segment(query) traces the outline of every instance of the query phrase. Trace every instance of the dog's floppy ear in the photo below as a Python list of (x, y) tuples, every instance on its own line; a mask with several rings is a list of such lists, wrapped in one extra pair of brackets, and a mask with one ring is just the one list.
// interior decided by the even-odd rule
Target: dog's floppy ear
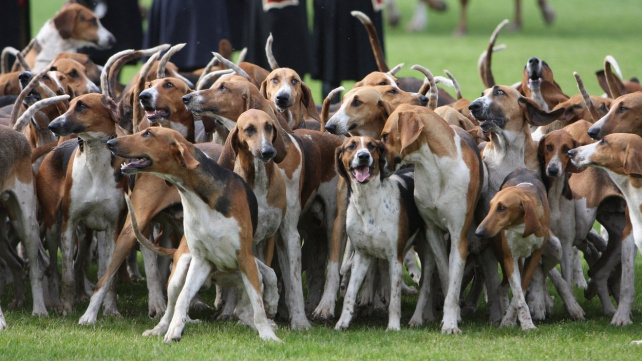
[(235, 161), (237, 155), (238, 143), (238, 127), (235, 126), (230, 132), (227, 137), (222, 151), (220, 155), (217, 163), (221, 166), (229, 170), (233, 170)]
[(531, 125), (538, 126), (544, 126), (549, 124), (558, 118), (565, 112), (566, 108), (562, 107), (549, 112), (546, 112), (540, 108), (538, 104), (532, 99), (521, 96), (518, 100), (519, 103), (526, 108), (525, 115), (526, 113), (526, 119)]
[(278, 124), (273, 124), (273, 130), (274, 128), (273, 135), (272, 144), (276, 150), (276, 154), (273, 159), (275, 163), (281, 163), (287, 154), (287, 148), (283, 139), (283, 135), (281, 134), (281, 130)]
[(111, 97), (106, 96), (102, 96), (101, 101), (102, 105), (108, 110), (112, 119), (116, 124), (120, 124), (121, 117), (118, 105)]
[(350, 183), (349, 175), (343, 164), (342, 158), (343, 150), (343, 145), (338, 147), (337, 146), (335, 153), (335, 164), (338, 172), (340, 176), (346, 179), (348, 186)]
[(524, 225), (525, 223), (524, 231), (522, 237), (524, 238), (529, 236), (537, 232), (541, 227), (541, 225), (537, 216), (535, 213), (534, 206), (529, 198), (525, 197), (521, 198), (521, 203), (524, 210)]
[[(575, 173), (579, 173), (585, 170), (586, 169), (582, 167), (578, 167), (569, 159), (566, 166), (566, 172)], [(572, 145), (573, 145), (572, 149), (578, 148), (578, 147), (582, 145), (576, 140), (574, 138), (572, 141)]]
[(387, 118), (394, 112), (394, 108), (391, 103), (384, 99), (380, 99), (378, 102), (379, 107), (382, 111), (384, 118), (384, 123)]
[(424, 129), (424, 125), (420, 118), (419, 114), (410, 113), (408, 117), (403, 117), (406, 119), (402, 119), (399, 117), (397, 124), (400, 136), (400, 147), (399, 154), (403, 156), (403, 151), (417, 140)]
[(379, 153), (379, 166), (380, 178), (383, 179), (389, 176), (389, 172), (387, 166), (387, 153), (385, 145), (382, 141), (376, 140), (375, 142), (377, 149)]
[(265, 79), (261, 84), (260, 88), (259, 90), (261, 95), (266, 99), (268, 99), (267, 92), (267, 79)]
[(312, 95), (310, 89), (305, 83), (301, 82), (302, 96), (301, 100), (306, 109), (309, 116), (314, 119), (321, 123), (321, 119)]
[(628, 175), (637, 178), (642, 178), (642, 167), (640, 163), (640, 155), (632, 146), (628, 146), (624, 152), (623, 171)]
[(186, 148), (179, 142), (175, 142), (170, 145), (170, 152), (174, 158), (178, 161), (181, 166), (189, 170), (196, 169), (200, 164)]
[(71, 10), (67, 9), (60, 12), (56, 15), (53, 19), (54, 24), (60, 35), (64, 39), (71, 38), (76, 19), (79, 14), (79, 10)]

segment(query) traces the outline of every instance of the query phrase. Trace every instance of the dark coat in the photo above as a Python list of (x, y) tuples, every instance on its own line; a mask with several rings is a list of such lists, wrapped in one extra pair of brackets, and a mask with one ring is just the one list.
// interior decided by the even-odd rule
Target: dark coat
[(361, 22), (349, 13), (353, 10), (361, 11), (370, 17), (377, 30), (380, 40), (383, 41), (382, 15), (380, 11), (374, 12), (371, 0), (314, 0), (313, 62), (312, 77), (330, 83), (336, 84), (344, 80), (360, 80), (372, 71), (378, 70), (367, 33)]

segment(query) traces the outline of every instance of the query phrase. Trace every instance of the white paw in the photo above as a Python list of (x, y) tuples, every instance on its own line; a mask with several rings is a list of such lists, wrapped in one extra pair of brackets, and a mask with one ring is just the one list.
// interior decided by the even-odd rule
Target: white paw
[(164, 337), (164, 343), (168, 344), (176, 341), (180, 341), (182, 335), (183, 327), (179, 326), (171, 326), (170, 324), (170, 327)]
[(413, 315), (408, 324), (408, 327), (413, 328), (415, 328), (422, 327), (424, 323), (422, 317), (416, 317)]
[(274, 332), (270, 330), (271, 331), (260, 332), (259, 335), (262, 340), (268, 341), (272, 341), (282, 343), (284, 342), (278, 338), (274, 333)]
[(625, 314), (625, 312), (620, 312), (619, 308), (614, 315), (612, 319), (611, 324), (615, 326), (627, 326), (632, 324), (630, 313)]
[(159, 298), (155, 298), (157, 299), (153, 300), (150, 298), (148, 306), (148, 314), (150, 318), (158, 318), (162, 316), (166, 311), (167, 306), (165, 301), (163, 297)]
[(528, 331), (535, 330), (536, 328), (536, 326), (531, 322), (525, 322), (521, 324), (521, 329), (524, 331)]
[(387, 331), (399, 331), (400, 329), (400, 324), (399, 320), (394, 321), (388, 323)]
[(292, 318), (291, 323), (291, 330), (296, 331), (303, 331), (308, 330), (312, 327), (308, 320), (304, 317), (300, 319), (294, 320), (296, 319)]
[(340, 318), (340, 319), (335, 326), (335, 330), (339, 331), (347, 329), (349, 326), (349, 321), (346, 320), (342, 318)]
[(87, 313), (85, 313), (79, 320), (78, 324), (81, 325), (92, 325), (96, 324), (97, 320), (97, 319), (96, 315)]
[(5, 318), (0, 318), (0, 330), (5, 330), (3, 329), (7, 328), (7, 324), (5, 320), (3, 319)]
[(510, 319), (505, 317), (501, 322), (499, 327), (502, 328), (506, 327), (510, 327), (511, 328), (516, 326), (516, 322), (514, 319), (510, 318)]
[(569, 315), (573, 320), (578, 321), (583, 321), (585, 313), (579, 304), (575, 303), (568, 307), (567, 311)]
[(159, 324), (154, 328), (149, 330), (144, 331), (142, 335), (145, 337), (156, 336), (160, 336), (166, 333), (167, 329), (167, 325)]
[(322, 300), (312, 314), (312, 318), (318, 320), (328, 320), (334, 318), (334, 309), (335, 307), (334, 302), (328, 302)]

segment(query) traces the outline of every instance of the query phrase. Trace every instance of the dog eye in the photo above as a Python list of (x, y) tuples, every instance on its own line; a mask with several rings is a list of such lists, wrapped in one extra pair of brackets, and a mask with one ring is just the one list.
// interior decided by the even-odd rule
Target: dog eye
[(562, 153), (566, 155), (569, 152), (570, 148), (566, 146), (565, 145), (562, 149)]
[(279, 83), (279, 79), (277, 78), (272, 78), (271, 81), (272, 83), (277, 84)]
[(503, 212), (507, 210), (507, 207), (500, 203), (497, 208), (497, 212)]
[(271, 132), (272, 130), (272, 125), (268, 124), (265, 127), (266, 132)]
[(291, 82), (294, 86), (295, 85), (299, 82), (297, 79), (292, 79)]
[(68, 75), (73, 78), (77, 78), (79, 76), (77, 71), (75, 69), (71, 71)]
[(172, 88), (174, 87), (173, 83), (169, 82), (165, 82), (163, 85), (164, 88)]
[(389, 84), (385, 81), (383, 81), (379, 83), (376, 85), (384, 86)]
[(384, 143), (387, 143), (388, 139), (388, 134), (383, 134), (381, 138)]
[(223, 91), (227, 90), (227, 89), (222, 83), (218, 88), (219, 91)]
[(372, 143), (368, 143), (367, 148), (370, 150), (375, 149), (375, 145)]
[(546, 146), (546, 150), (549, 152), (552, 152), (553, 150), (553, 146), (551, 144), (547, 144)]
[(345, 148), (349, 150), (354, 150), (356, 148), (356, 144), (354, 142), (352, 143), (351, 143)]
[(352, 103), (350, 104), (354, 107), (357, 107), (361, 105), (362, 103), (363, 105), (363, 102), (357, 99), (354, 99)]
[(602, 139), (598, 142), (598, 144), (603, 145), (607, 145), (607, 142), (604, 138)]
[(398, 92), (397, 90), (393, 88), (394, 89), (389, 90), (387, 93), (393, 94), (397, 94)]
[(140, 136), (145, 137), (153, 137), (153, 133), (152, 133), (148, 130), (147, 130)]
[(502, 90), (500, 89), (496, 89), (494, 93), (496, 94), (494, 95), (501, 96), (507, 94)]
[(608, 109), (606, 105), (604, 104), (602, 104), (602, 106), (600, 108), (601, 111), (605, 113), (608, 113)]
[(254, 127), (255, 126), (247, 126), (249, 127), (245, 128), (244, 132), (249, 135), (253, 134), (256, 130)]
[(75, 108), (78, 111), (82, 111), (88, 108), (88, 106), (84, 103), (82, 101), (78, 101)]
[(624, 111), (628, 110), (628, 108), (623, 106), (624, 105), (620, 105), (617, 110), (616, 113), (621, 113), (626, 112)]

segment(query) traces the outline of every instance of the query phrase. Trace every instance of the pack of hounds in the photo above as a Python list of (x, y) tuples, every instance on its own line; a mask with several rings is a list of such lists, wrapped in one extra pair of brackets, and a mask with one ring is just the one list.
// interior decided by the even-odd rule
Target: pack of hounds
[[(0, 214), (2, 221), (0, 260), (2, 280), (14, 282), (13, 307), (25, 305), (25, 284), (21, 271), (28, 262), (34, 316), (71, 312), (77, 300), (90, 299), (79, 324), (95, 324), (101, 308), (105, 316), (119, 315), (114, 278), (139, 278), (136, 254), (139, 249), (145, 262), (149, 316), (161, 319), (145, 336), (158, 335), (169, 343), (180, 339), (191, 308), (205, 303), (196, 293), (205, 285), (215, 284), (218, 319), (238, 320), (257, 331), (262, 339), (277, 341), (275, 316), (289, 321), (291, 330), (308, 330), (311, 320), (333, 320), (339, 294), (344, 300), (335, 329), (347, 329), (354, 315), (388, 310), (388, 330), (401, 329), (401, 294), (416, 294), (417, 304), (408, 326), (418, 327), (441, 318), (441, 333), (459, 334), (461, 319), (474, 312), (484, 296), (492, 324), (529, 330), (554, 312), (547, 279), (555, 286), (569, 319), (583, 321), (585, 314), (572, 293), (577, 286), (589, 299), (597, 295), (615, 326), (632, 324), (635, 248), (642, 246), (642, 85), (621, 79), (616, 61), (608, 55), (597, 76), (607, 95), (588, 95), (576, 73), (580, 93), (569, 97), (557, 84), (547, 63), (533, 56), (523, 68), (523, 80), (513, 85), (495, 85), (490, 65), (497, 36), (507, 20), (498, 25), (478, 63), (485, 91), (472, 102), (462, 97), (455, 76), (433, 76), (428, 69), (415, 64), (423, 80), (395, 77), (401, 65), (389, 70), (375, 41), (372, 45), (380, 69), (355, 84), (336, 106), (328, 101), (343, 88), (335, 89), (318, 109), (307, 85), (294, 70), (280, 67), (271, 52), (271, 38), (266, 45), (271, 71), (247, 62), (231, 62), (232, 46), (225, 40), (206, 69), (184, 74), (169, 60), (184, 44), (118, 52), (101, 69), (75, 50), (83, 46), (107, 48), (116, 41), (89, 9), (70, 3), (47, 22), (26, 50), (3, 49), (0, 90), (5, 107), (0, 110)], [(144, 57), (150, 58), (127, 85), (118, 84), (118, 73), (127, 62)], [(95, 285), (86, 277), (86, 269), (96, 259), (99, 279)], [(418, 287), (406, 285), (403, 278), (404, 266)], [(372, 31), (368, 17), (355, 11), (355, 17)], [(454, 98), (436, 84), (456, 88)], [(17, 57), (13, 65), (5, 60), (7, 53)], [(0, 311), (0, 329), (8, 327)], [(304, 298), (303, 275), (308, 289)]]

